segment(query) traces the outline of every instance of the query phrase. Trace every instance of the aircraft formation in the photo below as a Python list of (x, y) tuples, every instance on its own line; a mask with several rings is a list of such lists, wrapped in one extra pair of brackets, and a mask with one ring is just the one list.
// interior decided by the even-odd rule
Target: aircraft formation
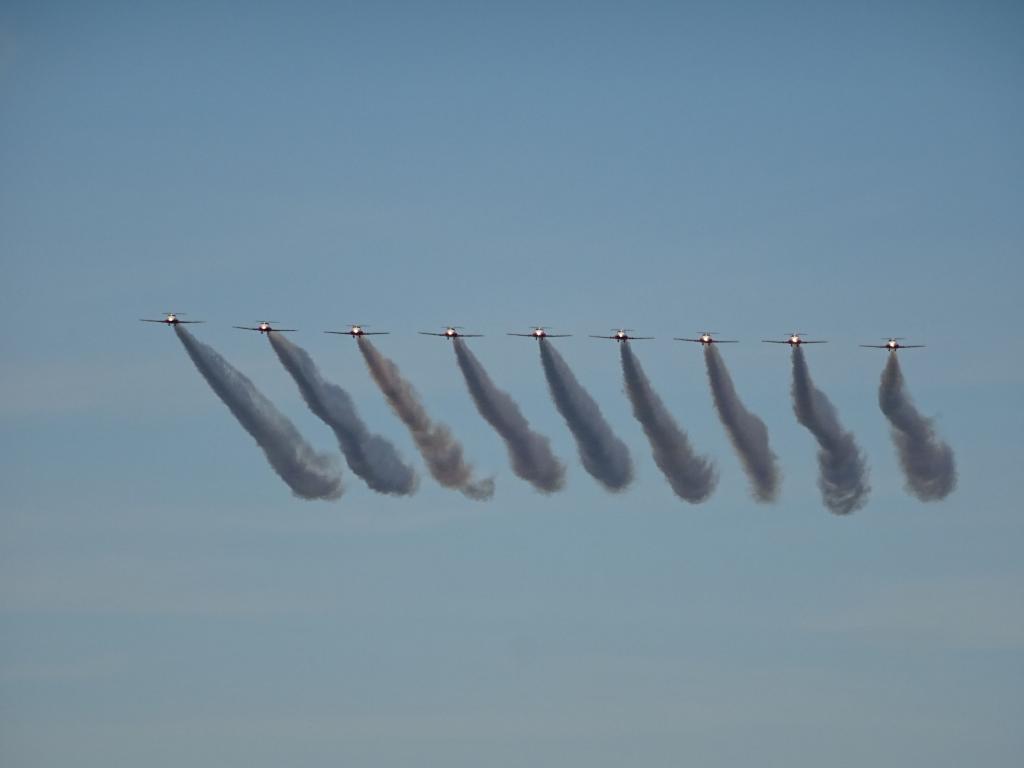
[[(705, 347), (722, 343), (739, 343), (739, 340), (714, 338), (715, 331), (700, 331), (696, 338), (682, 337), (672, 337), (677, 341), (698, 343)], [(445, 326), (441, 332), (419, 331), (421, 335), (435, 336), (448, 339), (484, 337), (479, 333), (466, 333), (461, 326)], [(783, 339), (762, 339), (762, 343), (784, 344), (795, 347), (807, 344), (821, 344), (829, 341), (818, 339), (804, 339), (802, 332), (793, 332)], [(654, 336), (633, 336), (630, 328), (614, 328), (611, 335), (601, 335), (589, 334), (590, 338), (605, 339), (621, 342), (640, 340), (653, 340)], [(367, 324), (351, 324), (347, 331), (326, 330), (322, 333), (338, 335), (348, 335), (354, 338), (373, 335), (390, 335), (390, 331), (369, 331)], [(884, 344), (860, 344), (859, 347), (884, 349), (895, 352), (900, 349), (921, 348), (926, 345), (912, 344), (902, 344), (903, 337), (887, 337)], [(253, 326), (231, 326), (237, 329), (257, 332), (261, 334), (295, 332), (299, 329), (275, 327), (272, 321), (264, 320)], [(566, 338), (574, 334), (552, 333), (543, 326), (535, 326), (529, 333), (507, 332), (507, 336), (528, 337), (537, 340), (551, 338)], [(205, 323), (201, 320), (183, 320), (185, 313), (168, 312), (163, 319), (139, 319), (144, 322), (159, 323), (171, 326), (189, 323)]]
[[(270, 402), (243, 373), (185, 328), (204, 321), (184, 319), (183, 312), (167, 312), (162, 319), (140, 319), (172, 327), (198, 370), (245, 430), (258, 442), (272, 468), (300, 499), (337, 499), (344, 491), (337, 464), (307, 443), (293, 423)], [(371, 431), (358, 415), (354, 399), (338, 385), (325, 379), (308, 352), (288, 338), (297, 329), (280, 327), (276, 321), (266, 320), (235, 328), (263, 335), (294, 381), (309, 409), (333, 430), (349, 469), (377, 493), (405, 496), (416, 492), (419, 475), (390, 440)], [(802, 346), (827, 343), (795, 331), (782, 339), (761, 339), (765, 343), (788, 345), (791, 351), (793, 410), (798, 422), (817, 440), (818, 484), (825, 505), (833, 514), (846, 515), (864, 506), (870, 490), (867, 463), (852, 433), (843, 427), (833, 404), (813, 383)], [(441, 485), (480, 501), (494, 494), (494, 478), (479, 478), (450, 429), (432, 418), (398, 365), (379, 351), (369, 337), (390, 334), (356, 322), (344, 330), (323, 331), (356, 339), (370, 375), (398, 419), (405, 425), (431, 476)], [(590, 334), (592, 338), (618, 342), (625, 396), (650, 445), (652, 458), (675, 494), (683, 501), (700, 504), (712, 495), (719, 479), (715, 461), (700, 454), (655, 390), (628, 342), (653, 339), (618, 327), (609, 334)], [(610, 493), (623, 492), (635, 478), (630, 449), (614, 432), (600, 408), (549, 339), (569, 337), (538, 325), (526, 332), (508, 332), (509, 336), (534, 338), (553, 404), (574, 439), (583, 469)], [(565, 486), (566, 466), (552, 451), (549, 439), (533, 429), (510, 394), (498, 388), (464, 339), (483, 336), (453, 325), (418, 333), (448, 339), (474, 406), (505, 443), (513, 473), (542, 493), (558, 492)], [(860, 345), (890, 351), (879, 389), (879, 406), (892, 427), (892, 437), (909, 492), (926, 502), (945, 498), (956, 486), (956, 470), (952, 449), (936, 435), (932, 422), (917, 411), (904, 387), (896, 351), (923, 347), (892, 336), (882, 344)], [(714, 406), (749, 483), (750, 494), (756, 502), (777, 501), (782, 477), (764, 422), (743, 405), (716, 345), (739, 343), (707, 330), (675, 340), (701, 345)]]

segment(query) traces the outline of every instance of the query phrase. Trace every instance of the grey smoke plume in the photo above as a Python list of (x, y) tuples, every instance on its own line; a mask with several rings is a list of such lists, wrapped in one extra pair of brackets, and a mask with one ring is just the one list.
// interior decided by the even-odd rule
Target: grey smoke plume
[(800, 346), (792, 348), (792, 393), (797, 420), (810, 431), (818, 441), (819, 485), (825, 505), (835, 514), (848, 514), (865, 505), (870, 490), (865, 461), (851, 433), (844, 431), (838, 420), (835, 408), (825, 395), (813, 385)]
[(357, 342), (372, 376), (395, 413), (406, 425), (432, 476), (443, 486), (459, 490), (468, 497), (477, 500), (488, 500), (494, 493), (494, 479), (472, 480), (473, 467), (464, 461), (462, 448), (445, 425), (432, 423), (411, 384), (403, 378), (395, 363), (381, 354), (370, 341), (358, 336)]
[(564, 487), (566, 466), (552, 454), (548, 439), (532, 430), (514, 400), (505, 392), (497, 388), (479, 361), (461, 338), (453, 338), (453, 344), (457, 361), (478, 411), (505, 441), (512, 468), (516, 475), (532, 484), (540, 491), (548, 493), (560, 490)]
[(634, 415), (642, 427), (651, 445), (653, 458), (674, 491), (680, 498), (693, 503), (700, 503), (710, 496), (717, 484), (717, 476), (712, 462), (695, 454), (686, 434), (678, 425), (655, 392), (627, 341), (619, 342), (622, 368), (627, 394), (631, 402)]
[(879, 392), (879, 405), (892, 426), (892, 435), (907, 482), (907, 489), (922, 501), (934, 501), (943, 499), (955, 489), (957, 478), (954, 455), (951, 447), (936, 435), (931, 421), (917, 411), (904, 387), (904, 381), (896, 353), (890, 353), (888, 362), (882, 374)]
[(408, 495), (416, 491), (417, 477), (415, 471), (402, 461), (396, 448), (382, 436), (371, 434), (357, 413), (352, 399), (348, 393), (335, 384), (324, 380), (314, 362), (306, 351), (279, 333), (269, 333), (268, 339), (281, 362), (293, 378), (310, 410), (333, 430), (349, 467), (373, 490), (383, 494)]
[(620, 491), (625, 489), (633, 480), (633, 465), (627, 446), (612, 433), (597, 404), (582, 387), (563, 359), (545, 338), (538, 341), (543, 369), (555, 404), (576, 440), (580, 458), (586, 471), (611, 491)]
[(738, 397), (726, 366), (714, 345), (708, 344), (704, 351), (707, 373), (716, 409), (751, 484), (751, 492), (756, 501), (771, 502), (777, 498), (779, 482), (779, 473), (776, 456), (770, 448), (768, 434), (765, 424), (760, 418), (748, 411)]
[(338, 499), (343, 491), (341, 478), (336, 466), (329, 456), (317, 453), (303, 438), (293, 424), (264, 396), (258, 391), (253, 383), (209, 346), (198, 341), (185, 328), (176, 325), (175, 330), (192, 361), (211, 387), (263, 450), (273, 469), (289, 486), (295, 495), (307, 499)]

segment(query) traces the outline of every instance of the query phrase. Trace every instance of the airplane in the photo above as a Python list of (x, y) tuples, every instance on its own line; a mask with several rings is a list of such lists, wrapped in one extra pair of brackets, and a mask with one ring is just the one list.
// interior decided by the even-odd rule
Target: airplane
[(627, 333), (633, 329), (612, 329), (615, 333), (611, 336), (605, 336), (591, 335), (592, 338), (598, 338), (615, 340), (620, 342), (624, 341), (642, 339), (652, 339), (655, 337), (641, 337), (631, 336)]
[(675, 337), (674, 340), (679, 340), (698, 343), (705, 347), (716, 343), (738, 343), (738, 340), (723, 340), (713, 338), (711, 334), (716, 332), (702, 331), (697, 338), (685, 338)]
[(232, 326), (235, 328), (245, 330), (256, 331), (262, 334), (267, 334), (271, 332), (292, 332), (298, 330), (294, 329), (274, 328), (269, 324), (273, 321), (262, 321), (255, 327)]
[(349, 335), (354, 338), (366, 335), (389, 335), (389, 332), (369, 332), (364, 329), (368, 326), (356, 324), (352, 324), (348, 331), (325, 331), (323, 333), (339, 335)]
[(464, 338), (469, 337), (479, 337), (483, 334), (467, 334), (461, 332), (461, 327), (449, 326), (441, 333), (425, 332), (419, 332), (420, 334), (438, 336), (450, 339), (460, 337)]
[(555, 338), (572, 336), (569, 334), (552, 334), (547, 332), (545, 328), (541, 326), (536, 326), (531, 333), (508, 333), (507, 335), (526, 337), (531, 337), (539, 340), (545, 338)]
[(885, 344), (881, 345), (859, 345), (862, 347), (887, 349), (888, 350), (894, 352), (898, 349), (915, 348), (921, 348), (926, 345), (906, 345), (899, 343), (902, 337), (892, 337), (887, 340)]
[(202, 323), (206, 321), (182, 320), (179, 317), (185, 313), (168, 312), (163, 320), (148, 319), (140, 319), (141, 322), (162, 323), (169, 326), (180, 324), (195, 323)]
[(761, 340), (765, 343), (789, 344), (792, 348), (803, 344), (824, 343), (828, 342), (824, 340), (804, 340), (799, 332), (794, 332), (785, 340)]

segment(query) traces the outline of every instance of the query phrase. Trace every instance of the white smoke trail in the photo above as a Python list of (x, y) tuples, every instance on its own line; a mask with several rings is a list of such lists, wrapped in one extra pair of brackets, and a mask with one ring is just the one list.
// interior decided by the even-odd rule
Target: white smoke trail
[(553, 400), (575, 439), (581, 461), (585, 469), (608, 490), (615, 492), (622, 491), (633, 481), (633, 464), (627, 447), (612, 431), (596, 403), (580, 384), (564, 360), (546, 339), (540, 339), (538, 343), (543, 368)]
[(866, 503), (870, 489), (867, 479), (866, 463), (851, 433), (844, 430), (840, 424), (834, 407), (827, 397), (813, 385), (802, 351), (798, 345), (792, 349), (792, 393), (797, 420), (810, 431), (818, 441), (819, 485), (826, 506), (835, 514), (848, 514), (860, 508)]
[(453, 345), (457, 362), (479, 413), (505, 441), (512, 468), (516, 475), (529, 482), (542, 492), (550, 493), (564, 488), (566, 467), (552, 453), (549, 440), (531, 429), (520, 409), (510, 395), (496, 387), (484, 368), (462, 339), (454, 338)]
[(918, 412), (905, 389), (903, 377), (896, 353), (889, 353), (889, 360), (882, 374), (879, 392), (880, 407), (892, 426), (892, 435), (906, 479), (908, 490), (922, 501), (934, 501), (943, 499), (955, 489), (957, 480), (955, 460), (951, 447), (936, 435), (932, 422)]
[(714, 346), (709, 344), (704, 350), (707, 373), (716, 409), (751, 484), (751, 489), (754, 499), (761, 502), (772, 502), (778, 497), (779, 473), (776, 456), (770, 447), (767, 429), (763, 421), (747, 410), (739, 398), (724, 362)]
[(380, 493), (398, 495), (411, 495), (417, 487), (417, 476), (412, 468), (403, 462), (396, 448), (383, 437), (371, 433), (358, 415), (352, 398), (340, 387), (324, 379), (308, 353), (279, 333), (269, 333), (268, 337), (272, 347), (283, 365), (293, 378), (310, 410), (333, 430), (350, 469), (373, 490)]
[(306, 442), (293, 424), (264, 396), (258, 391), (253, 383), (209, 346), (198, 341), (183, 327), (175, 325), (175, 331), (193, 362), (211, 387), (263, 450), (273, 469), (289, 486), (295, 495), (307, 499), (338, 499), (343, 491), (340, 474), (330, 457), (318, 453)]
[(710, 496), (717, 483), (716, 471), (710, 461), (695, 454), (686, 434), (677, 424), (651, 385), (627, 341), (619, 342), (622, 367), (626, 391), (632, 405), (634, 416), (641, 425), (651, 445), (653, 458), (678, 497), (693, 503), (700, 503)]

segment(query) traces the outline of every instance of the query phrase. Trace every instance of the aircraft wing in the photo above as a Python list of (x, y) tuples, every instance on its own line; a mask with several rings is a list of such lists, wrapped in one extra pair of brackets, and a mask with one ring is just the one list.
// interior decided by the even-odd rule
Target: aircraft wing
[(870, 348), (890, 349), (892, 350), (914, 348), (922, 348), (927, 345), (900, 345), (896, 347), (890, 347), (887, 345), (863, 345), (862, 343), (861, 347)]
[(327, 334), (344, 335), (351, 335), (350, 332), (346, 332), (332, 331), (328, 330), (323, 332)]
[(205, 321), (183, 320), (178, 319), (180, 320), (175, 321), (180, 324), (191, 324), (204, 323)]
[(610, 339), (612, 340), (616, 340), (620, 337), (614, 336), (613, 336), (591, 335), (590, 336), (591, 338)]
[(701, 339), (686, 338), (674, 337), (674, 340), (678, 340), (685, 341), (689, 342), (702, 343)]
[(267, 329), (271, 332), (294, 332), (298, 330), (299, 329), (276, 328)]
[(423, 335), (428, 335), (446, 337), (449, 335), (445, 333), (425, 332), (418, 332)]
[(361, 335), (390, 335), (390, 332), (369, 332), (363, 331)]
[(826, 340), (805, 340), (801, 339), (800, 344), (809, 344), (824, 343), (828, 343), (828, 341)]
[(233, 328), (245, 330), (257, 331), (261, 330), (257, 327), (249, 327), (237, 326), (233, 326)]
[(545, 333), (544, 337), (549, 338), (556, 338), (569, 337), (573, 335), (569, 334), (555, 334)]
[(157, 323), (164, 323), (167, 321), (165, 320), (144, 319), (140, 319), (140, 321), (146, 322)]
[(625, 340), (648, 340), (653, 339), (656, 337), (629, 337)]
[(481, 337), (484, 335), (482, 334), (473, 334), (459, 333), (457, 337), (461, 338), (476, 337)]
[[(790, 342), (787, 340), (782, 341), (778, 340), (762, 340), (763, 343), (789, 344)], [(804, 342), (802, 343), (806, 343), (808, 342)]]

